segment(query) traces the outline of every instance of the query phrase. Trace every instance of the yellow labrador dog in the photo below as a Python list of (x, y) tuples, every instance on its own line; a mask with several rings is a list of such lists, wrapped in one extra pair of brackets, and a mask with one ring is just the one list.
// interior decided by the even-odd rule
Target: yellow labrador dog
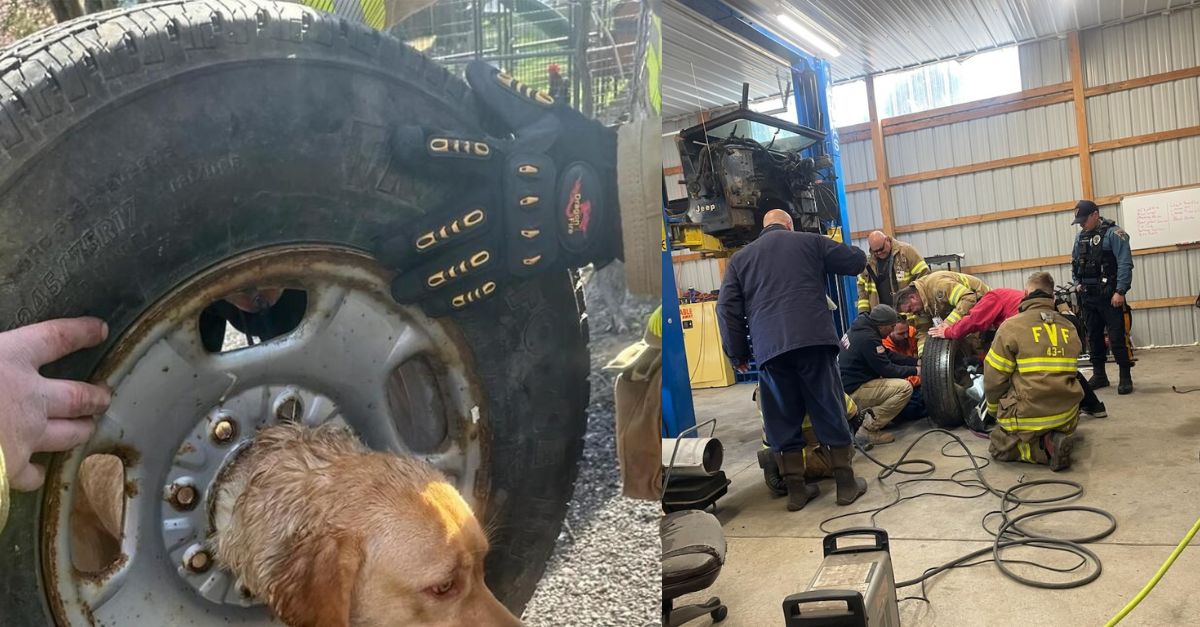
[(498, 601), (484, 583), (484, 561), (489, 543), (472, 511), (443, 474), (423, 462), (368, 450), (347, 430), (334, 426), (311, 428), (289, 423), (264, 428), (228, 471), (215, 498), (216, 535), (213, 540), (218, 563), (241, 577), (248, 590), (262, 600), (284, 621), (293, 627), (408, 626), (520, 626), (521, 622)]

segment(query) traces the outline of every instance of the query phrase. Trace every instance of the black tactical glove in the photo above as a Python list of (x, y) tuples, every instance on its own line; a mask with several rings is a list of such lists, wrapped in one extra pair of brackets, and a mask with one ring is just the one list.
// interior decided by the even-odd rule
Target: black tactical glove
[(471, 136), (414, 126), (397, 129), (393, 145), (403, 163), (460, 191), (456, 196), (398, 234), (385, 239), (378, 258), (399, 272), (391, 288), (398, 303), (420, 303), (429, 315), (439, 316), (466, 308), (492, 297), (507, 285), (539, 273), (594, 263), (601, 265), (620, 255), (620, 230), (616, 183), (616, 133), (480, 61), (467, 66), (466, 77), (479, 101), (511, 137)]

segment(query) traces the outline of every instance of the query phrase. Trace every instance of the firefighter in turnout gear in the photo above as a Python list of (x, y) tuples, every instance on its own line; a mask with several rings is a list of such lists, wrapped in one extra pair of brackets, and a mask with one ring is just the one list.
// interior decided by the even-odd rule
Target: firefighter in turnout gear
[(987, 412), (996, 419), (996, 428), (991, 431), (989, 451), (994, 459), (1049, 465), (1055, 472), (1069, 467), (1080, 403), (1084, 393), (1076, 377), (1077, 363), (1082, 345), (1071, 322), (1055, 310), (1053, 294), (1054, 282), (1048, 273), (1038, 272), (1029, 277), (1018, 314), (1006, 320), (1000, 327), (984, 361), (984, 381)]
[(1088, 333), (1089, 351), (1094, 372), (1090, 382), (1093, 389), (1110, 386), (1105, 367), (1108, 349), (1105, 344), (1105, 333), (1107, 329), (1108, 342), (1120, 373), (1118, 394), (1132, 393), (1131, 362), (1126, 332), (1126, 317), (1128, 313), (1126, 295), (1131, 286), (1133, 266), (1128, 234), (1111, 220), (1101, 218), (1096, 203), (1082, 199), (1077, 203), (1074, 224), (1080, 225), (1081, 231), (1074, 244), (1072, 254), (1072, 276), (1079, 288), (1083, 321)]
[(879, 231), (873, 231), (868, 237), (870, 252), (866, 269), (857, 278), (858, 297), (856, 306), (858, 313), (864, 314), (870, 311), (875, 305), (884, 304), (895, 307), (894, 295), (915, 280), (929, 274), (930, 270), (920, 253), (911, 245), (894, 239)]
[(967, 315), (971, 309), (991, 288), (979, 279), (971, 275), (948, 271), (937, 271), (914, 281), (911, 285), (896, 294), (897, 308), (901, 313), (916, 315), (915, 325), (917, 330), (918, 353), (922, 354), (926, 338), (935, 318), (951, 325)]

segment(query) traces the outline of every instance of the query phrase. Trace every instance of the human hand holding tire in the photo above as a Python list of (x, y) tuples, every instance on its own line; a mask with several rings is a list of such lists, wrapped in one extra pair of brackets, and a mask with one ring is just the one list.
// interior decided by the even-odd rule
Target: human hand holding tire
[(45, 468), (30, 462), (31, 455), (40, 452), (56, 452), (70, 450), (86, 441), (95, 427), (91, 416), (105, 411), (110, 401), (110, 392), (103, 387), (78, 381), (48, 379), (40, 375), (37, 369), (76, 351), (98, 345), (107, 337), (108, 327), (100, 318), (79, 318), (51, 320), (0, 333), (0, 440), (10, 485), (20, 491), (35, 491), (44, 481)]
[(600, 265), (621, 255), (616, 183), (616, 133), (482, 62), (474, 62), (466, 69), (466, 77), (483, 108), (510, 137), (449, 133), (417, 126), (399, 128), (393, 137), (395, 154), (405, 163), (462, 191), (399, 234), (386, 238), (378, 254), (382, 262), (399, 272), (392, 284), (393, 297), (400, 303), (420, 303), (429, 315), (439, 316), (468, 308), (493, 296), (502, 286), (546, 271), (596, 263)]

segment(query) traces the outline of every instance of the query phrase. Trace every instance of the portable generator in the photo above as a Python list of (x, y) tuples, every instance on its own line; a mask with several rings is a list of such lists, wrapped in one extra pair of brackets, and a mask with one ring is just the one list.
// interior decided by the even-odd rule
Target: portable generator
[[(887, 533), (880, 528), (859, 527), (837, 531), (826, 536), (823, 541), (824, 560), (804, 592), (789, 596), (782, 602), (786, 627), (899, 627), (900, 623), (896, 591)], [(839, 538), (869, 536), (874, 543), (838, 546)]]

